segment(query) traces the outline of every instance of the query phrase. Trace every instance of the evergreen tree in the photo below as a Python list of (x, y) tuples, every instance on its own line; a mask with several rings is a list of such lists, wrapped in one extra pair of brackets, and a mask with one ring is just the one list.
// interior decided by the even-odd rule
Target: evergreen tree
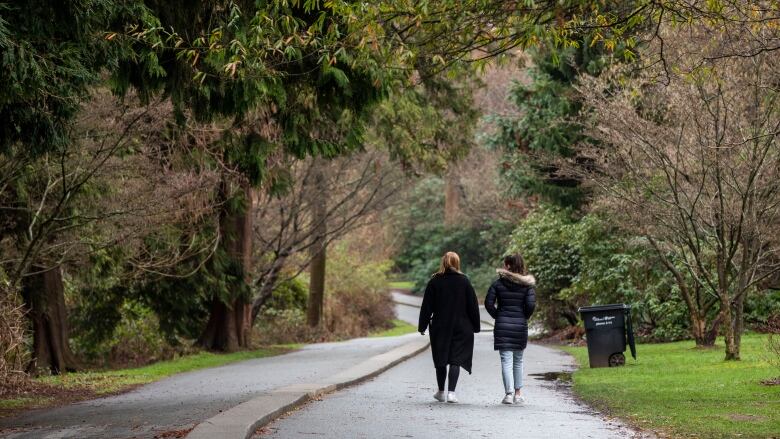
[(605, 63), (605, 54), (591, 47), (587, 40), (578, 47), (567, 49), (559, 59), (552, 52), (542, 49), (533, 51), (531, 66), (528, 71), (531, 80), (529, 84), (516, 83), (509, 97), (517, 107), (519, 116), (499, 116), (490, 118), (497, 128), (494, 133), (486, 137), (486, 144), (504, 153), (501, 175), (506, 179), (509, 195), (518, 197), (535, 196), (564, 207), (576, 207), (582, 203), (584, 195), (579, 180), (562, 174), (553, 163), (555, 158), (577, 159), (577, 143), (590, 141), (582, 132), (581, 124), (576, 120), (580, 116), (581, 104), (574, 86), (580, 74), (598, 75)]
[[(220, 246), (201, 275), (211, 277), (210, 316), (198, 342), (207, 349), (234, 350), (248, 345), (251, 323), (250, 270), (253, 190), (264, 182), (267, 157), (278, 152), (299, 157), (311, 155), (327, 158), (362, 147), (366, 120), (373, 104), (383, 97), (388, 84), (378, 62), (368, 49), (354, 48), (348, 44), (349, 34), (345, 33), (352, 11), (347, 4), (327, 6), (314, 2), (293, 3), (261, 2), (242, 5), (209, 3), (196, 10), (189, 9), (183, 18), (179, 13), (184, 5), (167, 2), (149, 5), (163, 28), (175, 30), (167, 35), (129, 34), (152, 47), (162, 47), (156, 55), (165, 74), (150, 74), (143, 58), (123, 66), (116, 82), (121, 90), (134, 87), (148, 94), (165, 93), (179, 110), (179, 124), (185, 127), (188, 120), (227, 122), (229, 128), (218, 142), (221, 158), (214, 166), (224, 166), (222, 182), (218, 190)], [(157, 45), (156, 39), (175, 42), (174, 46)], [(277, 129), (270, 135), (262, 127), (272, 126)]]
[(33, 330), (33, 360), (29, 367), (35, 371), (47, 369), (54, 373), (75, 367), (75, 359), (68, 346), (68, 331), (64, 304), (62, 274), (56, 257), (45, 257), (42, 252), (58, 232), (72, 224), (71, 203), (87, 182), (83, 175), (71, 179), (64, 168), (58, 178), (43, 182), (46, 196), (40, 199), (35, 197), (44, 177), (37, 174), (36, 162), (47, 155), (64, 159), (72, 153), (74, 142), (72, 135), (74, 119), (88, 99), (91, 88), (100, 82), (105, 69), (110, 69), (129, 56), (128, 47), (105, 38), (110, 24), (120, 21), (122, 17), (142, 17), (139, 3), (92, 0), (67, 1), (33, 0), (0, 5), (0, 104), (0, 213), (0, 237), (10, 243), (0, 271), (7, 273), (11, 295), (21, 287)]

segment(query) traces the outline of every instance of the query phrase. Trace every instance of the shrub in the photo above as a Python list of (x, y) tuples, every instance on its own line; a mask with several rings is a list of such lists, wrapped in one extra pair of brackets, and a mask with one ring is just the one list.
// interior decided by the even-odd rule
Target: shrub
[(326, 283), (325, 325), (330, 333), (343, 337), (363, 336), (374, 330), (389, 328), (395, 315), (392, 299), (387, 289), (389, 271), (392, 264), (388, 261), (366, 261), (362, 256), (350, 253), (344, 245), (336, 245), (330, 253)]
[[(746, 326), (759, 331), (765, 330), (771, 326), (770, 319), (780, 317), (780, 290), (761, 290), (746, 296), (745, 305), (744, 318)], [(775, 323), (780, 327), (780, 320)]]
[(94, 327), (88, 321), (80, 320), (74, 332), (73, 344), (74, 352), (94, 365), (104, 367), (129, 367), (140, 366), (158, 361), (170, 359), (178, 355), (194, 351), (194, 349), (188, 347), (191, 343), (182, 343), (170, 344), (162, 334), (157, 316), (148, 308), (136, 302), (127, 301), (118, 306), (119, 321), (106, 332), (96, 332)]
[(298, 277), (294, 278), (288, 278), (284, 280), (276, 286), (267, 302), (265, 303), (261, 312), (269, 312), (291, 310), (295, 310), (305, 312), (307, 306), (308, 290), (306, 284)]
[[(468, 275), (478, 294), (484, 296), (490, 284), (496, 277), (495, 270), (500, 264), (503, 251), (508, 241), (510, 228), (503, 224), (486, 224), (481, 227), (461, 227), (449, 228), (442, 226), (432, 227), (426, 235), (424, 241), (421, 239), (416, 242), (420, 245), (418, 258), (413, 261), (407, 277), (414, 282), (414, 290), (417, 294), (421, 294), (431, 277), (438, 269), (442, 255), (448, 251), (455, 251), (461, 257), (461, 270)], [(491, 232), (493, 227), (506, 230), (505, 238), (498, 242), (486, 239), (485, 236)]]
[(495, 260), (470, 270), (467, 273), (472, 284), (478, 296), (479, 297), (483, 298), (487, 295), (487, 291), (489, 287), (498, 277), (496, 272), (496, 268), (500, 267), (502, 262), (500, 258), (495, 258)]
[(273, 294), (275, 299), (263, 310), (255, 329), (255, 339), (262, 344), (326, 341), (365, 336), (374, 331), (391, 327), (395, 315), (392, 299), (387, 289), (389, 268), (392, 264), (388, 261), (368, 261), (358, 254), (349, 250), (345, 243), (337, 243), (329, 248), (326, 273), (325, 306), (322, 325), (317, 328), (310, 328), (306, 322), (306, 299), (307, 291), (303, 279), (295, 279), (277, 287)]
[(523, 255), (529, 270), (537, 279), (536, 295), (538, 307), (536, 316), (548, 330), (557, 330), (576, 323), (577, 319), (576, 309), (579, 304), (584, 304), (587, 300), (573, 300), (572, 294), (566, 294), (564, 291), (571, 286), (581, 269), (581, 255), (571, 235), (572, 222), (567, 214), (561, 210), (549, 208), (541, 208), (527, 216), (513, 232), (509, 252), (519, 252)]
[(290, 279), (286, 279), (276, 286), (270, 298), (261, 310), (255, 327), (254, 338), (259, 344), (284, 344), (316, 340), (319, 336), (319, 329), (308, 327), (306, 319), (306, 311), (308, 295), (307, 285), (301, 277), (297, 277)]
[(577, 308), (584, 305), (614, 303), (626, 303), (631, 305), (638, 335), (649, 340), (675, 340), (688, 336), (687, 311), (670, 277), (643, 240), (621, 234), (596, 214), (589, 214), (577, 219), (569, 211), (558, 208), (542, 206), (524, 219), (514, 231), (509, 251), (518, 251), (524, 255), (530, 271), (537, 277), (538, 318), (548, 330), (558, 330), (578, 323)]
[(0, 358), (0, 395), (12, 390), (16, 387), (24, 384), (28, 378), (24, 371), (29, 359), (25, 333), (26, 324), (23, 310), (18, 301), (18, 295), (14, 289), (7, 285), (0, 271), (0, 350), (2, 354)]
[(318, 341), (323, 338), (319, 328), (310, 328), (307, 324), (306, 315), (305, 311), (298, 309), (292, 309), (284, 310), (271, 308), (266, 310), (258, 317), (258, 321), (253, 329), (253, 339), (258, 343), (262, 345), (284, 344), (293, 343)]
[(676, 285), (672, 285), (669, 289), (652, 289), (649, 285), (646, 289), (640, 290), (640, 299), (633, 303), (635, 320), (637, 320), (636, 331), (640, 340), (653, 342), (676, 341), (690, 338), (690, 325), (688, 315), (688, 310)]
[(513, 225), (507, 221), (495, 220), (478, 220), (471, 223), (448, 227), (443, 224), (444, 197), (443, 182), (438, 178), (429, 178), (421, 182), (411, 194), (410, 202), (394, 213), (395, 228), (399, 237), (398, 252), (394, 258), (394, 270), (405, 273), (405, 278), (414, 282), (413, 292), (421, 294), (432, 274), (438, 269), (440, 259), (446, 251), (455, 251), (461, 258), (461, 268), (470, 278), (478, 294), (484, 296), (489, 285), (496, 277), (494, 270), (498, 265), (509, 240)]

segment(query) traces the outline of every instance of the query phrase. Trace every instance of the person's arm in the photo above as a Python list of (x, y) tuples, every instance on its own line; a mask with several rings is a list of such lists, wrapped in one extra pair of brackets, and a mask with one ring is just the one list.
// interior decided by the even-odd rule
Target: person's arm
[(481, 324), (480, 319), (479, 306), (477, 297), (473, 287), (470, 282), (466, 281), (468, 282), (467, 297), (467, 305), (468, 309), (467, 311), (473, 328), (473, 332), (476, 333), (480, 332)]
[(535, 291), (534, 287), (530, 287), (526, 295), (525, 300), (524, 307), (524, 311), (526, 319), (530, 319), (534, 312), (536, 303), (535, 296)]
[(489, 287), (487, 295), (485, 299), (485, 309), (494, 320), (497, 317), (496, 298), (496, 293), (495, 289), (494, 284), (490, 284), (492, 285)]
[(433, 313), (434, 301), (434, 294), (432, 285), (432, 281), (429, 281), (426, 287), (420, 311), (418, 327), (418, 332), (424, 334), (430, 323), (431, 318)]

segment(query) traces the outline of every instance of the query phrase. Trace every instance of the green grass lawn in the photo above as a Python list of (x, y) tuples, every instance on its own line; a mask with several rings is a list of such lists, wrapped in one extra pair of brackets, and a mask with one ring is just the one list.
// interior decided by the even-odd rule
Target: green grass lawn
[(0, 400), (0, 410), (10, 410), (46, 406), (56, 402), (58, 393), (67, 394), (71, 401), (74, 393), (82, 393), (86, 397), (91, 397), (121, 392), (138, 385), (145, 384), (179, 373), (223, 365), (239, 361), (276, 355), (300, 348), (301, 345), (292, 344), (275, 346), (254, 350), (223, 354), (204, 352), (185, 356), (172, 360), (159, 362), (142, 367), (102, 371), (87, 371), (35, 378), (34, 383), (37, 388), (47, 390), (41, 395), (23, 396)]
[(369, 337), (386, 337), (397, 336), (406, 334), (416, 332), (417, 328), (409, 323), (396, 319), (392, 320), (393, 327), (383, 331), (370, 334)]
[(752, 438), (780, 437), (780, 386), (763, 386), (759, 381), (780, 375), (780, 370), (767, 361), (766, 335), (744, 335), (742, 347), (742, 361), (725, 363), (723, 345), (710, 349), (696, 349), (692, 341), (661, 344), (643, 344), (638, 346), (638, 358), (635, 362), (627, 353), (627, 365), (620, 368), (589, 368), (586, 347), (568, 347), (564, 349), (574, 355), (581, 367), (573, 376), (575, 393), (594, 407), (629, 420), (635, 425), (667, 433), (675, 437), (685, 436), (707, 438), (735, 437)]
[(409, 290), (413, 289), (414, 285), (414, 282), (408, 281), (392, 281), (388, 283), (389, 288), (394, 289)]

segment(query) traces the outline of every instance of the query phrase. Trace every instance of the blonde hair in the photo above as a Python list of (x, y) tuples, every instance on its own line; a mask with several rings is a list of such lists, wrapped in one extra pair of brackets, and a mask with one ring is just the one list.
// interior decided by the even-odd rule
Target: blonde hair
[(444, 274), (447, 270), (451, 270), (460, 273), (460, 259), (458, 254), (454, 252), (446, 252), (442, 257), (439, 269), (434, 275), (439, 274)]

